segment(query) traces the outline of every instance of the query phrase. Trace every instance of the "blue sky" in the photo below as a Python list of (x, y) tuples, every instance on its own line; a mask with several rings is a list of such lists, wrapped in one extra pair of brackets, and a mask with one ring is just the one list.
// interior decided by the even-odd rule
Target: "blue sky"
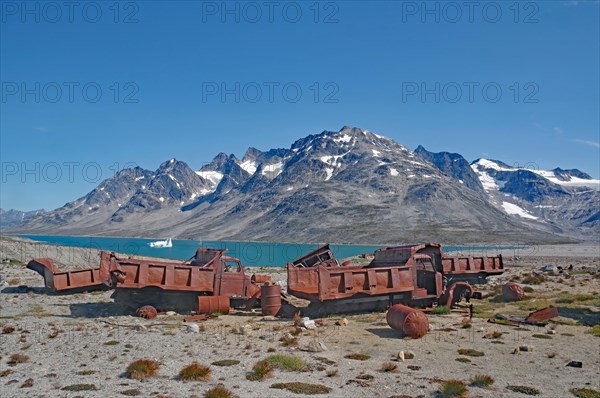
[(249, 145), (262, 149), (288, 147), (298, 138), (347, 125), (358, 126), (392, 138), (413, 149), (420, 144), (430, 150), (458, 152), (471, 161), (480, 157), (502, 160), (508, 164), (543, 168), (579, 168), (596, 178), (600, 177), (600, 61), (600, 13), (598, 1), (478, 2), (471, 10), (461, 2), (226, 2), (120, 2), (81, 2), (71, 10), (66, 2), (2, 2), (0, 65), (2, 88), (0, 124), (2, 173), (0, 207), (21, 209), (54, 208), (83, 195), (126, 164), (155, 170), (162, 161), (175, 157), (198, 169), (220, 151), (242, 156)]

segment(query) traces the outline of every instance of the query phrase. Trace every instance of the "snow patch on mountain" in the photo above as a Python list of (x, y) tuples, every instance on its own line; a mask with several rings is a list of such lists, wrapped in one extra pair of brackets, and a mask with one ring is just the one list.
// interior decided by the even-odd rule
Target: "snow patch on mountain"
[(512, 215), (516, 215), (520, 217), (535, 220), (539, 219), (538, 218), (528, 213), (527, 211), (520, 207), (512, 203), (506, 202), (502, 202), (502, 206), (506, 212), (508, 214)]

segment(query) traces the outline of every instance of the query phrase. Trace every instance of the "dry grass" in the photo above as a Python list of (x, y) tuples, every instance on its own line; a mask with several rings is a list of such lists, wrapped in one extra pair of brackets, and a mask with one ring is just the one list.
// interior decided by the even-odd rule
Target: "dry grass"
[(458, 352), (458, 354), (468, 356), (476, 357), (480, 357), (485, 355), (483, 352), (472, 349), (459, 349)]
[(533, 338), (546, 339), (551, 339), (553, 338), (549, 335), (545, 334), (533, 334), (532, 336)]
[(332, 389), (326, 386), (322, 385), (305, 383), (301, 382), (289, 382), (287, 383), (276, 383), (270, 386), (271, 388), (278, 389), (284, 389), (291, 392), (296, 394), (313, 395), (322, 394), (326, 394), (330, 393)]
[(85, 370), (81, 371), (77, 371), (76, 374), (79, 375), (92, 375), (96, 373), (96, 371), (94, 370)]
[(292, 337), (284, 335), (284, 336), (281, 337), (279, 341), (281, 342), (283, 346), (297, 346), (298, 344), (298, 340), (296, 337)]
[(119, 341), (115, 340), (112, 340), (105, 342), (104, 345), (108, 345), (109, 346), (114, 345), (118, 345), (119, 343)]
[(384, 362), (382, 365), (380, 370), (383, 372), (396, 372), (398, 367), (398, 365), (394, 363), (390, 362)]
[(15, 328), (11, 326), (4, 326), (2, 329), (2, 334), (10, 334), (14, 332), (15, 330)]
[(29, 356), (22, 354), (14, 354), (12, 355), (11, 355), (9, 360), (8, 363), (9, 366), (14, 366), (20, 363), (24, 363), (29, 361)]
[(470, 381), (470, 385), (472, 386), (479, 387), (486, 387), (491, 386), (494, 382), (495, 381), (493, 377), (487, 375), (483, 375), (479, 374), (474, 376), (473, 376)]
[(525, 275), (521, 282), (524, 284), (529, 284), (538, 285), (542, 283), (546, 280), (543, 276), (527, 275)]
[(205, 398), (233, 398), (237, 395), (234, 394), (226, 388), (222, 386), (217, 386), (215, 387), (210, 389), (205, 392), (203, 396)]
[(600, 398), (600, 393), (599, 391), (587, 388), (574, 388), (569, 391), (576, 397), (579, 398)]
[(358, 353), (354, 353), (352, 354), (348, 354), (344, 356), (344, 358), (362, 361), (365, 361), (371, 358), (370, 355)]
[(510, 386), (506, 386), (506, 388), (514, 392), (516, 392), (527, 395), (539, 395), (540, 391), (535, 388), (527, 386), (518, 386), (508, 385)]
[(223, 359), (225, 360), (221, 360), (213, 362), (212, 361), (212, 365), (217, 366), (225, 367), (228, 366), (233, 366), (239, 364), (240, 362), (239, 360), (229, 359)]
[(189, 365), (188, 365), (181, 369), (178, 375), (180, 380), (185, 381), (206, 381), (210, 380), (211, 375), (211, 371), (209, 367), (200, 364), (195, 362)]
[(128, 389), (130, 390), (125, 390), (120, 392), (121, 395), (130, 396), (138, 396), (144, 394), (138, 389)]
[(97, 387), (93, 384), (72, 384), (74, 385), (69, 385), (61, 388), (62, 391), (75, 391), (73, 392), (80, 391), (96, 391)]
[(6, 370), (0, 372), (0, 377), (5, 377), (9, 375), (14, 372), (10, 369), (6, 369)]
[(440, 391), (440, 398), (454, 398), (465, 397), (468, 391), (467, 387), (462, 381), (458, 380), (448, 380), (441, 383)]
[(34, 384), (33, 379), (29, 378), (28, 378), (21, 384), (20, 388), (28, 388), (33, 387)]
[(147, 378), (156, 376), (159, 368), (158, 362), (148, 359), (141, 359), (133, 362), (127, 367), (126, 372), (128, 377), (138, 380), (142, 380)]
[(464, 357), (458, 357), (454, 359), (456, 360), (454, 361), (457, 361), (463, 363), (469, 363), (473, 362), (469, 359)]
[(259, 381), (272, 376), (273, 371), (274, 367), (270, 363), (265, 360), (261, 360), (254, 365), (251, 372), (246, 375), (246, 378), (251, 381)]
[(334, 365), (338, 364), (336, 362), (325, 357), (317, 356), (315, 356), (314, 359), (318, 361), (327, 365)]

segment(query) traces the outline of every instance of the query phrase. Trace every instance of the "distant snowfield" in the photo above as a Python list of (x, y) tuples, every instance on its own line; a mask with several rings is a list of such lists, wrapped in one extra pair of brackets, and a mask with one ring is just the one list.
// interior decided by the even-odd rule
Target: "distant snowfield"
[(203, 178), (208, 180), (215, 185), (215, 188), (217, 186), (223, 177), (223, 174), (219, 172), (215, 171), (196, 171), (197, 172), (195, 173)]
[(536, 220), (539, 218), (528, 213), (527, 211), (516, 205), (508, 202), (502, 202), (502, 206), (506, 212), (507, 214), (521, 216), (519, 217)]
[(512, 172), (520, 170), (525, 170), (536, 174), (546, 179), (555, 184), (567, 187), (588, 187), (596, 189), (600, 189), (600, 180), (594, 179), (584, 179), (572, 176), (569, 176), (569, 181), (564, 181), (556, 177), (555, 173), (553, 171), (532, 169), (517, 167), (505, 167), (500, 165), (493, 161), (485, 159), (480, 159), (471, 166), (473, 170), (479, 177), (481, 182), (486, 190), (499, 189), (493, 177), (489, 176), (485, 171), (481, 170), (478, 166), (488, 169), (492, 169), (498, 171), (503, 171)]
[(240, 165), (240, 167), (246, 171), (251, 175), (254, 175), (257, 169), (257, 166), (255, 161), (245, 161), (247, 162), (242, 162)]

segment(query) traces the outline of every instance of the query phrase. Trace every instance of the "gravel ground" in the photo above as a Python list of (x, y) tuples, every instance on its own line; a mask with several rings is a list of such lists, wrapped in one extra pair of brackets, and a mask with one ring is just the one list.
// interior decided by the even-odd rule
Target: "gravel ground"
[[(8, 333), (0, 334), (0, 397), (107, 397), (139, 394), (144, 397), (202, 397), (209, 388), (222, 384), (240, 397), (279, 397), (300, 396), (284, 390), (269, 388), (273, 383), (299, 381), (331, 387), (330, 397), (390, 397), (396, 395), (436, 397), (442, 380), (457, 379), (467, 382), (476, 374), (490, 375), (496, 380), (489, 388), (469, 387), (469, 397), (527, 397), (507, 389), (510, 384), (537, 388), (542, 397), (569, 397), (571, 388), (591, 388), (600, 391), (600, 338), (586, 332), (599, 322), (598, 294), (581, 302), (559, 304), (560, 317), (544, 327), (526, 326), (519, 328), (488, 323), (487, 314), (500, 313), (520, 314), (561, 294), (596, 294), (600, 289), (600, 258), (597, 247), (575, 245), (531, 248), (517, 253), (505, 253), (506, 273), (481, 287), (492, 295), (508, 279), (519, 279), (544, 265), (575, 266), (571, 275), (544, 276), (545, 281), (532, 287), (529, 300), (518, 304), (496, 303), (492, 300), (475, 301), (476, 316), (467, 330), (460, 327), (467, 314), (460, 309), (447, 315), (429, 315), (431, 330), (424, 338), (416, 340), (404, 338), (387, 326), (383, 312), (347, 316), (348, 326), (335, 325), (343, 316), (324, 317), (323, 325), (315, 330), (302, 330), (297, 346), (285, 347), (278, 339), (293, 329), (293, 320), (265, 319), (259, 313), (238, 312), (199, 322), (201, 333), (189, 333), (181, 315), (161, 315), (150, 321), (123, 313), (112, 301), (109, 291), (52, 296), (44, 291), (42, 278), (19, 263), (39, 256), (57, 258), (64, 268), (98, 266), (95, 251), (34, 244), (20, 239), (0, 237), (0, 256), (14, 261), (0, 265), (0, 326)], [(246, 375), (257, 361), (272, 354), (290, 354), (302, 358), (308, 365), (307, 370), (291, 372), (275, 370), (272, 377), (259, 381), (248, 381)], [(125, 372), (128, 364), (140, 358), (151, 358), (161, 363), (156, 377), (140, 381), (127, 378)], [(212, 379), (202, 382), (182, 382), (177, 376), (181, 368), (193, 362), (210, 365)], [(461, 348), (471, 348), (485, 353), (467, 363), (455, 361)], [(77, 384), (92, 384), (96, 390), (71, 392), (62, 389)], [(30, 360), (12, 366), (8, 363), (12, 354), (25, 354)], [(240, 363), (227, 367), (213, 366), (212, 361), (235, 358)], [(370, 358), (363, 362), (344, 357), (352, 353), (368, 354)], [(395, 362), (399, 351), (412, 351), (414, 358)], [(386, 361), (398, 366), (392, 373), (380, 371)], [(583, 362), (582, 369), (564, 366), (571, 360)], [(512, 354), (517, 346), (529, 346), (533, 351)], [(286, 279), (282, 270), (268, 270), (279, 280)], [(323, 343), (326, 351), (310, 352), (316, 343)], [(503, 333), (500, 338), (484, 338), (494, 332)]]

